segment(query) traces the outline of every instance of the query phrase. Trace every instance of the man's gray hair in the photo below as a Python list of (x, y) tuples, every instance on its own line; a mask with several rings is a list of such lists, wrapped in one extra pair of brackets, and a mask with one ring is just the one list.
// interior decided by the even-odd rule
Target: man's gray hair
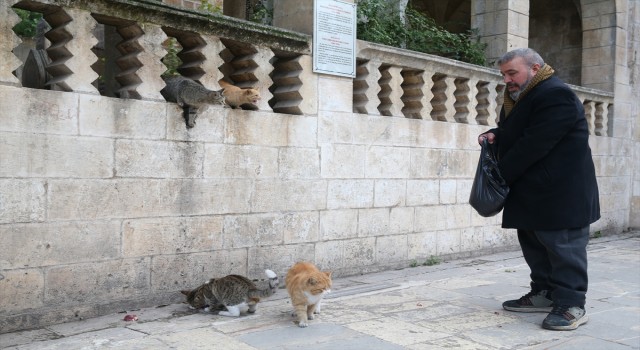
[(532, 66), (535, 64), (539, 64), (541, 67), (545, 64), (542, 58), (535, 50), (528, 48), (519, 48), (508, 52), (498, 59), (497, 64), (500, 65), (509, 62), (517, 57), (522, 57), (528, 66)]

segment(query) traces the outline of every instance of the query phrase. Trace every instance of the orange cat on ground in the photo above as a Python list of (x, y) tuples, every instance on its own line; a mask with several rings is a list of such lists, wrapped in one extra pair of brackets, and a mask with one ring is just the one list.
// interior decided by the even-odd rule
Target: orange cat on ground
[(320, 271), (314, 264), (307, 262), (298, 262), (289, 270), (286, 276), (286, 287), (296, 314), (299, 327), (308, 327), (307, 320), (314, 320), (314, 312), (320, 313), (320, 303), (323, 296), (329, 292), (332, 284), (331, 277), (331, 272), (326, 272)]
[(245, 104), (250, 104), (257, 108), (255, 105), (261, 98), (259, 91), (255, 89), (249, 88), (243, 89), (229, 83), (223, 80), (219, 80), (219, 84), (224, 90), (223, 94), (224, 94), (226, 104), (232, 108), (236, 108)]

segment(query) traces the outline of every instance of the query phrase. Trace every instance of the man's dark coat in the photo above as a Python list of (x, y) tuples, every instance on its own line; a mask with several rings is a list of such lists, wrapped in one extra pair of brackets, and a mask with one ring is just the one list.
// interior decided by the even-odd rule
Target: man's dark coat
[(504, 207), (502, 227), (535, 230), (553, 230), (585, 227), (600, 218), (599, 197), (593, 161), (588, 141), (588, 128), (582, 104), (570, 88), (559, 79), (553, 76), (536, 85), (519, 100), (505, 119), (504, 107), (501, 112), (498, 128), (489, 130), (496, 135), (500, 171), (511, 188)]

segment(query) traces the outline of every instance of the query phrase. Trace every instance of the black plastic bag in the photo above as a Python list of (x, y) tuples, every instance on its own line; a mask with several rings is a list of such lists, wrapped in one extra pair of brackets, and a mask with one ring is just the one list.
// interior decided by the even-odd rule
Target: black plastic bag
[(503, 208), (509, 189), (498, 168), (497, 163), (494, 146), (485, 139), (483, 142), (480, 156), (469, 200), (470, 205), (483, 217), (490, 217), (499, 213)]

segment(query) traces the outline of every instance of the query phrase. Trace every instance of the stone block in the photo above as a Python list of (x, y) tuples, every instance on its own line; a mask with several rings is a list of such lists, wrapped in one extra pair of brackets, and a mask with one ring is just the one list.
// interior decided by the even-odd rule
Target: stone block
[(319, 111), (318, 116), (318, 144), (335, 143), (353, 143), (354, 137), (354, 119), (364, 119), (364, 116), (357, 116), (351, 113), (331, 112)]
[(47, 188), (45, 183), (41, 181), (37, 181), (14, 179), (0, 179), (0, 224), (7, 223), (36, 222), (45, 220), (46, 216)]
[(417, 232), (442, 230), (447, 228), (448, 216), (447, 218), (448, 213), (447, 206), (437, 205), (439, 206), (433, 206), (415, 207), (415, 226), (414, 230)]
[(450, 180), (442, 179), (440, 181), (439, 192), (440, 204), (452, 204), (456, 202), (457, 194), (457, 184), (456, 180)]
[(222, 249), (223, 243), (223, 220), (221, 216), (201, 216), (197, 217), (158, 218), (126, 220), (123, 224), (122, 247), (122, 253), (126, 258), (189, 253), (210, 251)]
[(0, 257), (0, 269), (12, 269), (40, 267), (119, 258), (121, 253), (120, 221), (81, 221), (79, 222), (56, 222), (39, 224), (0, 225), (0, 249), (3, 253)]
[(45, 283), (44, 272), (39, 269), (18, 269), (14, 270), (0, 270), (0, 293), (2, 296), (0, 299), (0, 310), (4, 313), (22, 312), (23, 310), (40, 308), (45, 306), (43, 295), (45, 288)]
[(349, 208), (365, 208), (373, 206), (374, 182), (373, 180), (331, 180), (328, 182), (327, 197), (326, 205), (328, 209)]
[(255, 182), (255, 188), (250, 200), (250, 207), (252, 212), (294, 211), (318, 210), (327, 208), (327, 186), (326, 181), (298, 180), (259, 180)]
[(250, 146), (244, 146), (221, 144), (206, 144), (205, 148), (204, 167), (204, 178), (273, 178), (277, 176), (278, 172), (278, 149), (272, 147)]
[(51, 180), (49, 185), (48, 219), (74, 219), (133, 218), (145, 217), (217, 214), (247, 212), (249, 208), (249, 200), (251, 193), (251, 182), (242, 180), (199, 180), (187, 179), (165, 180), (145, 179), (135, 180), (126, 179), (113, 181), (87, 180)]
[(468, 203), (470, 194), (471, 193), (471, 189), (473, 185), (473, 180), (471, 179), (469, 180), (456, 180), (456, 199), (455, 203), (461, 204), (466, 203)]
[(404, 206), (408, 195), (407, 188), (407, 180), (393, 180), (381, 179), (375, 181), (374, 188), (374, 207), (391, 207)]
[(290, 244), (312, 242), (317, 242), (319, 235), (319, 226), (320, 220), (318, 211), (311, 211), (307, 212), (298, 212), (284, 213), (274, 221), (278, 226), (282, 228), (284, 237), (284, 244)]
[(288, 147), (286, 148), (280, 148), (278, 156), (278, 174), (280, 178), (288, 179), (292, 179), (296, 178), (301, 179), (305, 179), (320, 178), (320, 150), (316, 148), (298, 148)]
[(376, 237), (369, 237), (367, 238), (363, 238), (341, 241), (344, 266), (349, 268), (360, 269), (365, 266), (370, 266), (376, 263)]
[(483, 232), (483, 242), (484, 248), (509, 247), (518, 245), (517, 233), (515, 229), (503, 229), (498, 226), (486, 226), (481, 229)]
[(79, 117), (80, 133), (82, 135), (127, 138), (156, 139), (165, 138), (167, 126), (167, 108), (168, 104), (164, 103), (134, 100), (116, 99), (99, 96), (80, 95), (80, 101), (78, 113)]
[(37, 133), (77, 135), (78, 131), (78, 95), (63, 92), (31, 89), (25, 89), (7, 86), (0, 86), (0, 127), (0, 131)]
[(460, 252), (476, 252), (484, 248), (484, 243), (483, 241), (484, 237), (482, 232), (479, 228), (471, 227), (461, 229), (460, 234)]
[(409, 233), (414, 231), (414, 211), (415, 211), (413, 207), (394, 207), (390, 208), (389, 229), (389, 234)]
[(113, 141), (105, 138), (75, 137), (55, 135), (10, 133), (3, 136), (0, 140), (1, 155), (3, 164), (0, 170), (0, 177), (22, 177), (109, 178), (113, 176)]
[(378, 209), (360, 209), (358, 212), (358, 236), (361, 237), (390, 235), (390, 210), (387, 208), (380, 208)]
[(461, 252), (461, 230), (446, 230), (442, 231), (437, 231), (437, 255), (455, 254)]
[(204, 158), (204, 147), (202, 143), (185, 142), (150, 141), (145, 140), (117, 140), (115, 149), (116, 161), (116, 173), (118, 177), (169, 178), (187, 178), (202, 177), (202, 171)]
[(368, 148), (366, 156), (365, 177), (370, 178), (408, 178), (410, 170), (410, 148), (389, 147), (373, 146)]
[[(315, 258), (314, 262), (319, 268), (333, 271), (341, 268), (347, 265), (345, 261), (344, 252), (344, 248), (345, 240), (335, 240), (333, 241), (320, 241), (315, 244), (315, 249), (314, 254)], [(376, 238), (368, 238), (372, 240)]]
[[(327, 76), (318, 76), (318, 85), (317, 98), (319, 102), (318, 105), (322, 111), (335, 112), (346, 112), (350, 113), (353, 109), (353, 79), (341, 77)], [(315, 97), (316, 93), (315, 93), (310, 97)]]
[(282, 245), (284, 239), (283, 234), (286, 223), (282, 221), (278, 221), (279, 216), (272, 214), (251, 214), (249, 215), (229, 215), (224, 217), (224, 233), (223, 246), (225, 249), (242, 248), (257, 246), (261, 246)]
[(246, 249), (239, 249), (237, 250), (218, 250), (210, 252), (170, 255), (160, 255), (152, 258), (151, 267), (153, 274), (151, 277), (151, 289), (155, 292), (163, 291), (168, 292), (173, 291), (177, 292), (183, 289), (192, 289), (202, 284), (211, 278), (225, 276), (229, 274), (236, 274), (247, 275), (247, 253)]
[(364, 146), (356, 145), (328, 144), (323, 144), (320, 149), (321, 153), (320, 162), (321, 176), (324, 178), (363, 178), (365, 171), (365, 158), (366, 150)]
[(431, 180), (407, 180), (407, 199), (406, 203), (410, 206), (429, 205), (440, 204), (440, 181), (435, 179)]
[(183, 109), (176, 104), (167, 104), (167, 139), (196, 142), (198, 141), (202, 142), (223, 143), (225, 135), (225, 121), (230, 113), (234, 113), (231, 109), (227, 109), (220, 105), (202, 107), (197, 111), (196, 125), (192, 128), (187, 128), (183, 114)]
[(468, 227), (470, 224), (472, 207), (467, 204), (459, 204), (457, 205), (450, 205), (446, 206), (446, 214), (447, 222), (446, 227), (447, 229)]
[[(408, 253), (407, 258), (410, 259), (422, 260), (437, 255), (437, 233), (432, 231), (421, 232), (407, 235)], [(423, 261), (417, 261), (420, 263)]]
[(302, 261), (312, 261), (320, 268), (327, 268), (318, 262), (313, 244), (296, 244), (292, 245), (288, 245), (261, 247), (256, 246), (248, 249), (248, 276), (252, 276), (252, 278), (265, 278), (264, 269), (270, 269), (276, 273), (280, 278), (280, 285), (284, 287), (286, 272), (292, 267), (295, 262)]
[(67, 305), (97, 303), (105, 301), (131, 298), (149, 293), (150, 289), (151, 270), (150, 265), (151, 261), (148, 257), (144, 259), (125, 259), (78, 264), (57, 266), (49, 268), (45, 277), (45, 286), (44, 299), (47, 304)]
[(302, 147), (317, 147), (317, 118), (313, 117), (288, 115), (272, 113), (248, 111), (236, 110), (231, 111), (227, 120), (226, 133), (224, 142), (231, 144), (247, 144), (269, 146)]
[(407, 235), (394, 235), (392, 236), (378, 236), (376, 239), (376, 263), (384, 265), (385, 264), (396, 264), (406, 262), (408, 258), (408, 239)]
[(319, 241), (325, 241), (339, 239), (354, 238), (358, 236), (358, 210), (352, 209), (346, 209), (342, 210), (336, 210), (320, 211), (320, 224)]

